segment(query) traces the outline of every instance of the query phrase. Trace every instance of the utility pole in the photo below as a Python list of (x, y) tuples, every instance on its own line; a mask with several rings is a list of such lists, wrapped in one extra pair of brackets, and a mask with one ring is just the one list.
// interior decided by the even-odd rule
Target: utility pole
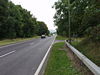
[(70, 21), (70, 0), (68, 0), (68, 16), (69, 20), (68, 18), (69, 30), (69, 41), (71, 44), (71, 32)]

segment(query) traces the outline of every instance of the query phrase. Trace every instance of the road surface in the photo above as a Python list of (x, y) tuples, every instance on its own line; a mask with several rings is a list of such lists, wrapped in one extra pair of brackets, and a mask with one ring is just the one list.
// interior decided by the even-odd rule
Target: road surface
[(19, 43), (6, 46), (2, 47), (0, 47), (0, 75), (34, 75), (34, 74), (36, 71), (43, 58), (51, 44), (54, 39), (54, 36), (50, 37), (48, 37), (44, 39), (38, 38), (39, 39), (35, 39), (28, 41)]

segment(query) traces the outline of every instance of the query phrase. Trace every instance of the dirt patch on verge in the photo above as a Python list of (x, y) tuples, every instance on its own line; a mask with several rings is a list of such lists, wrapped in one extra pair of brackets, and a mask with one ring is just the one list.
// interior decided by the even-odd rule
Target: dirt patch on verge
[(67, 54), (69, 58), (72, 62), (74, 67), (80, 72), (83, 73), (80, 75), (94, 75), (84, 64), (72, 51), (65, 45), (65, 47), (64, 45), (66, 52), (67, 50)]

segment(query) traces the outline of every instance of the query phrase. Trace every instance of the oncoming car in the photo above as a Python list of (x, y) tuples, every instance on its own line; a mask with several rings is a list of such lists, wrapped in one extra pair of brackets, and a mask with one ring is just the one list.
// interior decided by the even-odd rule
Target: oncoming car
[(41, 38), (46, 38), (46, 36), (45, 35), (41, 35)]

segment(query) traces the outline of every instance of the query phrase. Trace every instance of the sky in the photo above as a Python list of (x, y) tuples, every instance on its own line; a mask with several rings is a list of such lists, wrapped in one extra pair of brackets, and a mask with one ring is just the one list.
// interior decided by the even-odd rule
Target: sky
[(57, 0), (11, 0), (14, 4), (18, 4), (21, 5), (21, 6), (29, 11), (31, 11), (31, 14), (34, 14), (32, 15), (36, 17), (38, 21), (42, 21), (46, 23), (47, 25), (49, 30), (54, 30), (57, 28), (54, 26), (53, 17), (55, 13), (56, 12), (54, 8), (51, 7), (55, 4), (53, 3), (59, 1)]

